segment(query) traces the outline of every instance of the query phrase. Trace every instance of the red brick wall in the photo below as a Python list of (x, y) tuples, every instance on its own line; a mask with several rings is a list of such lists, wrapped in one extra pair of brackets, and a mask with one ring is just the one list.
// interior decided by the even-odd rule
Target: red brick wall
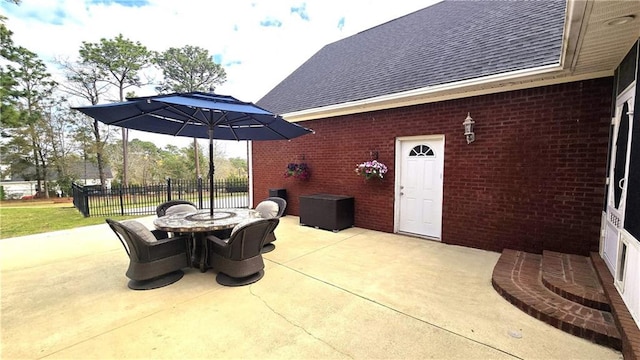
[[(299, 124), (314, 130), (315, 134), (287, 141), (253, 142), (254, 199), (267, 197), (269, 188), (286, 188), (288, 197), (288, 214), (298, 215), (298, 196), (316, 193), (328, 193), (355, 196), (355, 226), (388, 232), (393, 232), (394, 215), (395, 137), (440, 134), (445, 134), (445, 150), (442, 242), (496, 251), (508, 248), (540, 253), (543, 249), (586, 255), (598, 249), (600, 221), (604, 192), (612, 84), (612, 78), (599, 79), (530, 89), (304, 122)], [(379, 160), (390, 168), (385, 180), (364, 182), (354, 171), (356, 164), (369, 159), (369, 151), (379, 151)], [(312, 169), (311, 180), (303, 181), (283, 177), (287, 163), (294, 161), (301, 162), (303, 157)], [(462, 124), (468, 112), (475, 119), (476, 141), (468, 146), (465, 141)]]

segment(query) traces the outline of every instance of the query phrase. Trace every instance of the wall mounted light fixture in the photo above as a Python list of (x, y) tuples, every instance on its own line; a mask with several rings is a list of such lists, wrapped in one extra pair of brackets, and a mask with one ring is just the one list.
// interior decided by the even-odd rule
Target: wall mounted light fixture
[(467, 143), (469, 144), (475, 140), (474, 127), (475, 122), (471, 117), (469, 112), (463, 124), (464, 128), (464, 134), (466, 138)]

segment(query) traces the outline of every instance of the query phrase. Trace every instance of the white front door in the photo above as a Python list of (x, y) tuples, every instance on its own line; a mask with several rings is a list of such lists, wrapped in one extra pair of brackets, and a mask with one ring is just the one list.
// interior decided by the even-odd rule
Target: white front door
[(396, 213), (396, 223), (398, 232), (414, 234), (440, 240), (441, 236), (442, 218), (443, 173), (444, 163), (444, 136), (433, 136), (429, 137), (397, 139), (397, 163), (400, 168), (396, 170), (397, 202), (399, 209)]
[(615, 116), (613, 120), (614, 129), (610, 157), (610, 165), (608, 177), (608, 191), (606, 211), (606, 220), (604, 224), (604, 232), (603, 243), (601, 247), (602, 256), (614, 277), (618, 264), (618, 253), (620, 237), (620, 232), (623, 227), (625, 211), (625, 204), (630, 154), (631, 146), (635, 87), (631, 87), (617, 97)]

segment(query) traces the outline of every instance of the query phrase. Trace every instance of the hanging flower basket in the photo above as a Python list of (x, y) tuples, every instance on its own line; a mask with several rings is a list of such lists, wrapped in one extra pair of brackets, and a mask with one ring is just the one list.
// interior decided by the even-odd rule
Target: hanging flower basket
[(367, 161), (360, 164), (356, 167), (355, 171), (357, 175), (362, 176), (367, 180), (374, 178), (383, 179), (385, 174), (387, 173), (388, 169), (386, 165), (376, 160), (370, 160), (372, 161)]
[(310, 177), (310, 170), (309, 166), (305, 163), (289, 163), (285, 172), (284, 175), (285, 178), (292, 177), (302, 180), (308, 180)]

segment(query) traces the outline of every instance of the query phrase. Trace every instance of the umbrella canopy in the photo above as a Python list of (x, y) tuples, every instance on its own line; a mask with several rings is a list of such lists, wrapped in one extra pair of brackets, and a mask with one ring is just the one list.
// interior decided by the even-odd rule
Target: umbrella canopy
[(105, 124), (154, 133), (188, 137), (209, 139), (210, 165), (209, 177), (210, 189), (210, 213), (213, 217), (213, 184), (214, 166), (212, 157), (213, 153), (213, 139), (230, 140), (282, 140), (295, 138), (312, 132), (313, 131), (290, 122), (252, 103), (243, 102), (230, 96), (198, 92), (178, 93), (145, 97), (130, 98), (124, 102), (73, 108)]
[(254, 104), (240, 101), (234, 97), (209, 93), (193, 92), (191, 93), (178, 93), (145, 97), (130, 98), (124, 102), (73, 108), (106, 124), (155, 133), (198, 138), (209, 138), (208, 130), (214, 130), (213, 138), (224, 140), (275, 140), (290, 139), (313, 132), (294, 123), (288, 122), (282, 118)]

